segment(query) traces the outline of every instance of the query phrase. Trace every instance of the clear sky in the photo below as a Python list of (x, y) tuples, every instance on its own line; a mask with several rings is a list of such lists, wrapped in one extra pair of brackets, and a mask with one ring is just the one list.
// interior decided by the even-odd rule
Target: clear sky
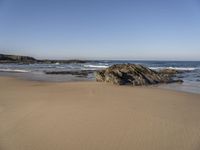
[(26, 55), (30, 55), (39, 58), (58, 58), (100, 59), (137, 59), (160, 60), (200, 60), (200, 0), (112, 0), (0, 0), (0, 53), (5, 53)]

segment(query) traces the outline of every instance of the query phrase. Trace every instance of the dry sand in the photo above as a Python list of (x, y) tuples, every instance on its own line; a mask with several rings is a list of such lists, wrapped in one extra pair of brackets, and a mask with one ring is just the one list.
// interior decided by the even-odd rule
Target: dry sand
[(93, 82), (61, 83), (47, 83), (18, 80), (10, 78), (0, 77), (0, 150), (200, 150), (200, 95), (194, 94), (184, 93), (154, 88), (134, 87), (121, 87), (105, 84)]

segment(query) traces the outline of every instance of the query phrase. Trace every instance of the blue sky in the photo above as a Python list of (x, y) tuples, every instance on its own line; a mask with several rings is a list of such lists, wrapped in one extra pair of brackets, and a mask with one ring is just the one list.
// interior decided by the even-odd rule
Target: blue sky
[(0, 0), (0, 53), (5, 53), (26, 55), (30, 55), (39, 58), (45, 58), (68, 59), (72, 58), (87, 59), (131, 59), (166, 60), (200, 60), (200, 0), (113, 0)]

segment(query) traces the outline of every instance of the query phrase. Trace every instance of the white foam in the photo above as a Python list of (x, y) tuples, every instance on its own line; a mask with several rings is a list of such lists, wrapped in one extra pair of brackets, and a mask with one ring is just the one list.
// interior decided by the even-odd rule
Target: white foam
[(148, 67), (153, 70), (157, 70), (164, 69), (164, 67)]
[(60, 69), (64, 69), (65, 67), (60, 66), (56, 66), (56, 68)]
[(196, 68), (191, 68), (187, 67), (183, 68), (185, 67), (167, 67), (170, 69), (180, 70), (191, 71), (196, 70)]
[(0, 72), (18, 72), (23, 73), (30, 72), (28, 70), (14, 69), (0, 69)]
[(84, 67), (95, 68), (108, 68), (110, 66), (102, 65), (84, 65)]
[(197, 68), (183, 67), (151, 67), (149, 68), (154, 70), (167, 69), (172, 69), (177, 70), (188, 71), (192, 71), (197, 69)]

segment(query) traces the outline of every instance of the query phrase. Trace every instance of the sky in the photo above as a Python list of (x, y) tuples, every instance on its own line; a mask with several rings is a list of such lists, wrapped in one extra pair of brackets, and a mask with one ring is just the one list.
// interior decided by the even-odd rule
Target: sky
[(33, 56), (37, 58), (66, 59), (118, 59), (141, 60), (200, 60), (200, 0), (0, 0), (0, 53), (24, 55)]

